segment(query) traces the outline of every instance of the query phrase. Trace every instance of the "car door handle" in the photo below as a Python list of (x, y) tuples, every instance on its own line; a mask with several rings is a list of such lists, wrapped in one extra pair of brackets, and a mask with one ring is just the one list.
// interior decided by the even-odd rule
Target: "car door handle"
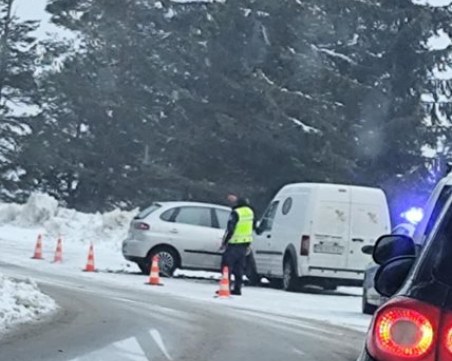
[(173, 234), (177, 234), (180, 232), (176, 229), (173, 229), (169, 232)]
[(352, 240), (353, 242), (357, 242), (364, 243), (364, 240), (359, 238), (353, 238)]

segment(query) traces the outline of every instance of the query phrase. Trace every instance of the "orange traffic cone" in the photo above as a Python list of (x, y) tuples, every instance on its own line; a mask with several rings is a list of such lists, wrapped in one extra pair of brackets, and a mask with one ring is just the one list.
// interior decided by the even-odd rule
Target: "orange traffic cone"
[(54, 263), (60, 263), (63, 261), (62, 248), (62, 242), (61, 238), (59, 238), (57, 244), (57, 246), (54, 258)]
[(38, 235), (38, 236), (35, 248), (34, 254), (32, 258), (32, 259), (43, 260), (42, 247), (42, 235)]
[(152, 264), (150, 274), (149, 280), (147, 284), (155, 286), (162, 286), (164, 285), (160, 282), (159, 271), (159, 258), (158, 256), (154, 256), (152, 260)]
[(86, 272), (96, 272), (94, 260), (94, 248), (92, 242), (90, 245), (88, 256), (87, 264), (84, 270)]
[(227, 266), (223, 268), (223, 275), (221, 280), (220, 281), (220, 288), (218, 292), (217, 291), (217, 296), (220, 298), (228, 298), (232, 295), (230, 293), (229, 274), (229, 270)]

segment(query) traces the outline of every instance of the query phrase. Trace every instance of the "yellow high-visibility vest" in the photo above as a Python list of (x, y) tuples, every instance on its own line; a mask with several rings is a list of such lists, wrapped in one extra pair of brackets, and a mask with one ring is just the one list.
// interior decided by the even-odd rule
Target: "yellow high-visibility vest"
[(228, 244), (240, 244), (251, 243), (253, 240), (253, 234), (254, 214), (253, 210), (249, 207), (245, 206), (244, 207), (236, 208), (235, 211), (238, 215), (238, 222), (235, 228), (234, 234), (233, 235)]

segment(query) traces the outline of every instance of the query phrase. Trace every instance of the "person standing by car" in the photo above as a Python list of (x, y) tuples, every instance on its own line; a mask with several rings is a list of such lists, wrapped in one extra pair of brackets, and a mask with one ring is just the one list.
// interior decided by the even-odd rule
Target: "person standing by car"
[(234, 286), (231, 292), (234, 295), (241, 295), (241, 289), (242, 285), (247, 253), (253, 240), (253, 231), (255, 227), (254, 212), (246, 199), (240, 198), (230, 195), (227, 200), (235, 200), (235, 204), (231, 213), (224, 238), (222, 248), (225, 249), (222, 262), (222, 266), (228, 266), (235, 279)]

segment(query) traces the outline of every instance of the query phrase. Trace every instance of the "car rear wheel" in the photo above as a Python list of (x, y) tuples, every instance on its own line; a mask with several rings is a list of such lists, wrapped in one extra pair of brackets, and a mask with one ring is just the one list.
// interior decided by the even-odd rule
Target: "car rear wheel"
[(368, 291), (364, 290), (362, 298), (362, 313), (365, 314), (369, 315), (373, 315), (377, 309), (377, 307), (368, 303), (367, 300), (367, 292)]
[(176, 251), (169, 247), (158, 247), (151, 252), (148, 257), (147, 269), (148, 273), (152, 264), (152, 260), (154, 256), (158, 256), (159, 260), (159, 265), (160, 275), (168, 277), (172, 277), (175, 271), (179, 265), (179, 259)]

